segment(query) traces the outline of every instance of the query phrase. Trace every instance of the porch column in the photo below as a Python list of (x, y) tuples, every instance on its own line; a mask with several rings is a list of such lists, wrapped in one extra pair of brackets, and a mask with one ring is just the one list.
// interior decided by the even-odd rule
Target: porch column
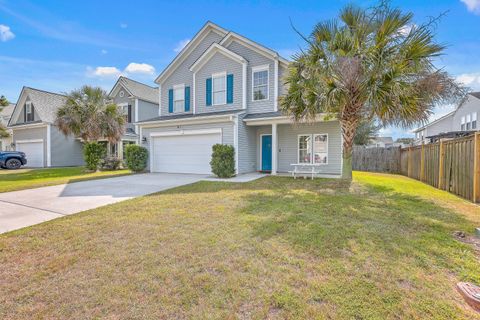
[(276, 175), (277, 174), (278, 154), (278, 148), (277, 129), (277, 124), (275, 123), (273, 124), (272, 125), (272, 168), (271, 173), (272, 175)]

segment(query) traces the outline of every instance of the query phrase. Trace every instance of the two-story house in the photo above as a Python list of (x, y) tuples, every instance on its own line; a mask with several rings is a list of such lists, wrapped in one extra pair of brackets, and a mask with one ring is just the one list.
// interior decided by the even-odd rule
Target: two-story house
[(234, 145), (236, 152), (236, 173), (260, 171), (275, 173), (292, 171), (292, 164), (302, 163), (319, 167), (324, 174), (341, 175), (342, 161), (342, 142), (340, 126), (337, 120), (325, 121), (320, 114), (316, 123), (294, 124), (290, 118), (279, 112), (278, 98), (286, 91), (282, 77), (290, 63), (276, 52), (238, 34), (208, 22), (201, 29), (156, 79), (159, 89), (160, 108), (158, 116), (149, 120), (137, 122), (142, 144), (149, 149), (149, 164), (151, 172), (194, 173), (209, 174), (212, 146), (217, 143)]
[(453, 111), (429, 123), (414, 130), (415, 136), (415, 144), (427, 143), (430, 141), (426, 138), (438, 135), (453, 132), (459, 132), (474, 131), (478, 130), (477, 115), (480, 115), (480, 92), (471, 92), (463, 102)]
[[(26, 152), (28, 167), (43, 167), (76, 166), (84, 164), (83, 155), (83, 145), (81, 140), (75, 137), (63, 135), (54, 124), (57, 110), (65, 104), (67, 97), (63, 95), (32, 88), (24, 87), (14, 108), (8, 127), (12, 133), (12, 142), (16, 150)], [(109, 154), (122, 158), (124, 146), (130, 143), (139, 143), (139, 136), (138, 131), (134, 123), (158, 115), (158, 89), (140, 83), (124, 77), (120, 77), (110, 92), (110, 98), (125, 112), (126, 131), (121, 140), (116, 144), (109, 144), (105, 142)]]

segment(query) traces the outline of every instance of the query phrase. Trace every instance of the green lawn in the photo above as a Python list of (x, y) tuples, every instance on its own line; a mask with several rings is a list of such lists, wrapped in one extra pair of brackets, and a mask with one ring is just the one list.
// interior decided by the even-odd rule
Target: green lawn
[(109, 177), (130, 174), (129, 170), (106, 171), (98, 172), (86, 172), (84, 167), (61, 167), (60, 168), (34, 169), (4, 170), (0, 168), (0, 193), (4, 192), (20, 190), (61, 184)]
[(480, 319), (463, 301), (455, 289), (455, 282), (465, 280), (480, 283), (480, 260), (471, 247), (454, 239), (451, 234), (457, 230), (472, 231), (480, 222), (480, 209), (473, 204), (405, 177), (355, 172), (353, 184), (327, 179), (307, 180), (282, 177), (269, 177), (245, 184), (202, 182), (62, 218), (0, 236), (0, 318), (125, 319)]

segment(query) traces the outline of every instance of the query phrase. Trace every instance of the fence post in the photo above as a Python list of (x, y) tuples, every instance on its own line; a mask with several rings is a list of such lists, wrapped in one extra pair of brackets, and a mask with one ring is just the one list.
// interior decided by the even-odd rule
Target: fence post
[(480, 198), (480, 172), (479, 168), (480, 162), (480, 133), (476, 132), (474, 136), (474, 162), (473, 183), (473, 195), (472, 199), (475, 204)]
[(443, 139), (440, 139), (439, 146), (439, 171), (438, 180), (439, 178), (438, 184), (438, 188), (440, 189), (444, 189), (443, 186), (444, 167), (443, 165), (444, 161), (444, 146)]
[(412, 147), (409, 147), (408, 150), (407, 168), (407, 176), (410, 177), (411, 177), (411, 160), (412, 150), (411, 152)]
[(421, 155), (420, 172), (420, 181), (425, 181), (424, 176), (425, 171), (424, 168), (425, 163), (424, 158), (424, 143), (422, 140), (421, 151)]

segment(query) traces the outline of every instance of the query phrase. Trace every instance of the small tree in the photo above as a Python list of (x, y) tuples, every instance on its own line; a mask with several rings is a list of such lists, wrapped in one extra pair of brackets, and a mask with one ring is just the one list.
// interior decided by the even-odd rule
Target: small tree
[(144, 147), (137, 145), (130, 144), (126, 146), (125, 151), (125, 163), (127, 167), (131, 170), (135, 172), (140, 172), (144, 171), (147, 165), (148, 155), (148, 150)]
[(235, 176), (235, 151), (233, 146), (229, 145), (219, 144), (215, 144), (212, 148), (212, 158), (210, 163), (212, 171), (215, 175), (221, 178), (229, 178)]
[(373, 121), (363, 120), (365, 121), (360, 122), (355, 135), (354, 142), (355, 145), (368, 145), (371, 139), (377, 136), (381, 126), (375, 124), (375, 122)]
[(98, 168), (102, 160), (105, 156), (106, 152), (105, 147), (100, 144), (97, 142), (85, 142), (83, 150), (85, 163), (88, 170), (96, 171)]

